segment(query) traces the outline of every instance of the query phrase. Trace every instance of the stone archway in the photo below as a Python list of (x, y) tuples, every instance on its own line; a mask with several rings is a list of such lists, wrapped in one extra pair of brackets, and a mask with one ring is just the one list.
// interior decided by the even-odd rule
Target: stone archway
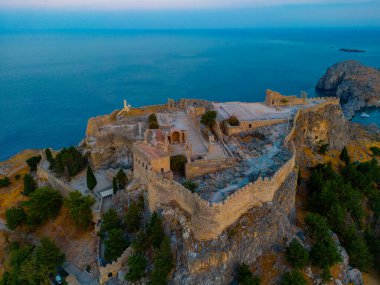
[(180, 133), (178, 131), (174, 131), (171, 136), (171, 143), (180, 143)]

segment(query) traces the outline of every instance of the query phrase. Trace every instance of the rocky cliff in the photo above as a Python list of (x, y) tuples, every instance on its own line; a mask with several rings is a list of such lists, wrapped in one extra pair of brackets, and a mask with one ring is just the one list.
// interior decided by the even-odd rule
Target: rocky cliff
[(254, 207), (239, 219), (216, 239), (209, 241), (198, 241), (193, 238), (190, 226), (190, 217), (173, 202), (163, 207), (163, 215), (167, 231), (170, 235), (176, 254), (176, 268), (173, 279), (173, 284), (230, 284), (235, 266), (242, 263), (253, 264), (262, 253), (274, 247), (281, 249), (284, 244), (284, 239), (290, 238), (294, 235), (295, 199), (297, 175), (294, 171), (285, 181), (277, 192), (272, 202), (267, 203), (260, 207)]
[(356, 61), (343, 61), (345, 62), (338, 63), (329, 68), (326, 73), (318, 82), (316, 88), (318, 91), (338, 97), (341, 101), (342, 108), (347, 119), (351, 119), (354, 115), (354, 113), (364, 107), (380, 106), (379, 99), (380, 101), (380, 71), (373, 68), (367, 67)]

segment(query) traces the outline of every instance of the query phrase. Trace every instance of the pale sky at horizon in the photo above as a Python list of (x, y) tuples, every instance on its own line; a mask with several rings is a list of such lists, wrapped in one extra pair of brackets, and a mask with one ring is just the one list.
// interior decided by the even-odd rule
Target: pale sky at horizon
[(266, 27), (360, 27), (365, 26), (380, 27), (380, 0), (0, 0), (0, 29), (74, 29), (78, 28), (93, 29), (153, 29), (180, 28), (243, 28)]
[(373, 3), (374, 5), (379, 1), (369, 0), (0, 0), (0, 8), (30, 8), (63, 9), (61, 8), (74, 9), (83, 8), (97, 10), (137, 10), (154, 10), (183, 9), (216, 8), (231, 8), (254, 7), (276, 6), (291, 5), (312, 5), (325, 4), (329, 5), (346, 4), (354, 4)]

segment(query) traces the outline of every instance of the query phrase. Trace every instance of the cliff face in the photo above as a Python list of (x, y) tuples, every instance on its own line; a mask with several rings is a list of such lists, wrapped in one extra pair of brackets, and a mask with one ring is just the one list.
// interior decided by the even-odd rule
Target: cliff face
[(326, 73), (318, 82), (316, 88), (317, 90), (327, 94), (331, 94), (341, 99), (341, 103), (345, 116), (349, 119), (353, 117), (355, 112), (364, 107), (379, 106), (380, 94), (380, 71), (373, 68), (367, 67), (356, 61), (343, 61), (345, 62), (338, 63), (329, 68)]
[(328, 102), (314, 107), (300, 110), (297, 116), (294, 120), (294, 132), (293, 137), (296, 147), (306, 146), (314, 151), (318, 149), (319, 145), (324, 144), (328, 144), (328, 148), (331, 150), (341, 150), (347, 143), (349, 139), (349, 130), (348, 123), (343, 114), (339, 104), (331, 103)]
[(267, 203), (260, 207), (253, 208), (240, 218), (216, 239), (209, 241), (198, 241), (194, 239), (190, 227), (190, 217), (173, 203), (164, 206), (163, 213), (166, 229), (175, 245), (176, 259), (176, 269), (173, 280), (173, 284), (229, 284), (233, 277), (233, 272), (236, 265), (242, 263), (253, 264), (264, 251), (269, 250), (273, 247), (282, 247), (284, 238), (291, 238), (294, 233), (293, 221), (295, 216), (295, 198), (297, 174), (293, 172), (285, 181), (277, 192), (272, 202)]

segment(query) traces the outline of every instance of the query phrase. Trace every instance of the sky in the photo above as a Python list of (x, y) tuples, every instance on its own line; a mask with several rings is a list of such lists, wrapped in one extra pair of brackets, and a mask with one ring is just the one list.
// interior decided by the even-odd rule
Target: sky
[(94, 29), (159, 29), (182, 28), (244, 28), (269, 27), (380, 27), (380, 0), (0, 0), (0, 29), (73, 29), (77, 28)]

